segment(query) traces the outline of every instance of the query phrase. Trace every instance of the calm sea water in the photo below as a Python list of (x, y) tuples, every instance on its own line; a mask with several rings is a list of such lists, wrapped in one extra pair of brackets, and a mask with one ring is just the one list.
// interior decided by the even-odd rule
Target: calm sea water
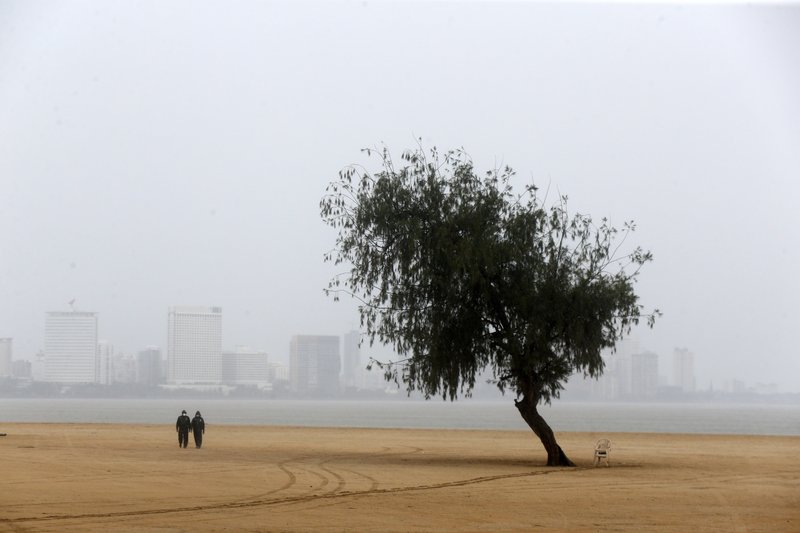
[[(172, 424), (183, 409), (192, 414), (199, 409), (208, 424), (275, 425), (387, 428), (497, 429), (528, 430), (511, 400), (490, 402), (469, 400), (455, 402), (429, 401), (330, 401), (266, 400), (197, 400), (63, 399), (0, 399), (0, 429), (3, 422), (68, 422), (146, 424)], [(542, 407), (541, 411), (555, 431), (701, 433), (771, 435), (800, 435), (800, 405), (706, 404), (646, 404), (557, 402), (550, 406)]]

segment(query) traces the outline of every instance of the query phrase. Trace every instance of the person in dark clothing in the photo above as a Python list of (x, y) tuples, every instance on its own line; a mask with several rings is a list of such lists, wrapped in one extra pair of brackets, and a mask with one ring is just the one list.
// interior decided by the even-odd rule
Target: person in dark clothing
[(196, 446), (196, 448), (201, 448), (202, 444), (202, 440), (204, 432), (205, 426), (204, 421), (199, 411), (197, 411), (194, 417), (191, 422), (191, 426), (193, 431), (193, 435)]
[(176, 430), (178, 433), (179, 447), (186, 448), (188, 443), (188, 433), (191, 426), (191, 420), (187, 415), (185, 410), (183, 410), (181, 415), (178, 418), (176, 424)]

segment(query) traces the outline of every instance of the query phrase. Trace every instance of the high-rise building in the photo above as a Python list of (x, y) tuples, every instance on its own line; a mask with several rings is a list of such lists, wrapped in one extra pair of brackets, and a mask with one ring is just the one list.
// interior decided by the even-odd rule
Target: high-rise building
[(137, 359), (133, 355), (121, 353), (114, 354), (112, 366), (113, 372), (113, 377), (112, 379), (114, 383), (136, 383), (137, 379)]
[(13, 375), (12, 368), (12, 338), (0, 338), (0, 378), (5, 377), (9, 377)]
[(12, 373), (13, 377), (21, 379), (30, 379), (32, 376), (32, 362), (25, 360), (18, 360), (12, 360)]
[(591, 394), (599, 398), (607, 400), (613, 400), (622, 398), (630, 395), (631, 387), (631, 363), (630, 355), (627, 351), (617, 350), (618, 351), (605, 350), (602, 354), (605, 365), (603, 373), (597, 380), (592, 380), (590, 386)]
[(160, 349), (156, 346), (149, 346), (138, 352), (136, 362), (136, 382), (142, 384), (152, 386), (162, 383), (162, 358)]
[(45, 354), (44, 380), (49, 382), (72, 383), (93, 383), (97, 381), (96, 365), (98, 320), (96, 312), (72, 311), (64, 312), (46, 312), (45, 333)]
[(696, 383), (694, 373), (694, 354), (685, 348), (676, 348), (673, 353), (673, 360), (672, 385), (678, 387), (685, 393), (691, 393), (695, 391)]
[(220, 384), (222, 379), (222, 311), (220, 307), (202, 307), (176, 306), (169, 308), (168, 319), (168, 381), (172, 384)]
[(266, 352), (252, 349), (248, 346), (238, 345), (234, 351), (227, 351), (222, 353), (222, 379), (224, 383), (234, 385), (265, 385), (269, 382), (268, 373), (268, 357)]
[[(634, 359), (643, 352), (639, 347), (639, 341), (634, 335), (619, 341), (613, 350), (607, 349), (602, 352), (605, 367), (602, 375), (596, 380), (591, 381), (589, 394), (600, 399), (613, 400), (641, 396), (644, 388), (652, 388), (653, 394), (657, 391), (658, 379), (657, 356), (656, 361), (655, 375), (654, 379), (652, 365), (648, 364), (648, 357), (639, 357), (638, 361), (634, 363)], [(645, 371), (648, 381), (643, 384), (644, 375)]]
[(285, 364), (274, 362), (268, 362), (268, 380), (273, 386), (281, 382), (285, 383), (289, 383), (289, 368)]
[(633, 354), (630, 359), (631, 365), (631, 386), (630, 393), (635, 398), (650, 398), (655, 397), (658, 391), (658, 355), (652, 352), (642, 352), (644, 353)]
[(360, 333), (357, 331), (351, 331), (343, 336), (343, 383), (345, 388), (363, 388), (360, 360)]
[(33, 360), (31, 363), (31, 376), (30, 376), (33, 381), (44, 381), (45, 377), (45, 371), (46, 361), (45, 355), (43, 350), (39, 350), (35, 355)]
[(111, 385), (114, 381), (114, 346), (106, 340), (100, 340), (97, 345), (96, 366), (96, 382), (104, 385)]
[(334, 336), (294, 335), (290, 343), (290, 386), (292, 391), (303, 394), (310, 394), (333, 395), (339, 393), (339, 376), (341, 368), (340, 355), (340, 337)]

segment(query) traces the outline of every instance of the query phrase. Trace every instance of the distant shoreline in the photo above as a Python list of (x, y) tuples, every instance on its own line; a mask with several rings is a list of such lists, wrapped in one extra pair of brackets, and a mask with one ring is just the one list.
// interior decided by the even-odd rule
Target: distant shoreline
[[(148, 399), (155, 400), (188, 399), (219, 400), (290, 401), (440, 401), (439, 396), (428, 400), (418, 395), (407, 396), (404, 390), (390, 392), (380, 389), (345, 392), (336, 396), (298, 396), (286, 390), (271, 391), (254, 388), (240, 389), (220, 386), (218, 390), (185, 388), (173, 389), (164, 389), (157, 386), (145, 386), (134, 384), (122, 384), (107, 386), (91, 384), (65, 385), (41, 382), (27, 382), (14, 384), (10, 382), (0, 383), (0, 399)], [(649, 397), (635, 397), (603, 398), (588, 396), (582, 393), (565, 390), (558, 402), (594, 403), (713, 404), (779, 404), (800, 405), (800, 392), (765, 393), (749, 392), (697, 391), (693, 393), (679, 393), (668, 391)], [(496, 389), (483, 387), (474, 391), (472, 398), (461, 398), (457, 401), (501, 402), (514, 396), (509, 393), (502, 397)]]
[[(182, 410), (203, 412), (206, 422), (213, 425), (289, 426), (304, 427), (485, 429), (490, 430), (529, 430), (510, 401), (418, 402), (378, 402), (291, 400), (198, 400), (188, 399), (166, 400), (151, 399), (139, 400), (116, 399), (110, 400), (84, 399), (59, 400), (49, 399), (0, 399), (0, 424), (12, 422), (118, 423), (123, 420), (128, 424), (155, 424), (172, 423)], [(541, 411), (554, 431), (595, 432), (599, 431), (680, 434), (800, 435), (800, 405), (703, 404), (599, 403), (554, 402), (552, 406), (542, 406)]]

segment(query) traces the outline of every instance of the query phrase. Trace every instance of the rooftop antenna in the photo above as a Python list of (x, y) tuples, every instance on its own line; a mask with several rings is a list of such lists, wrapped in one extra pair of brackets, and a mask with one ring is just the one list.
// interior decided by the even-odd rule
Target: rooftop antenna
[(75, 310), (75, 308), (74, 304), (76, 300), (73, 297), (68, 303), (68, 304), (70, 307), (72, 312), (76, 311)]

